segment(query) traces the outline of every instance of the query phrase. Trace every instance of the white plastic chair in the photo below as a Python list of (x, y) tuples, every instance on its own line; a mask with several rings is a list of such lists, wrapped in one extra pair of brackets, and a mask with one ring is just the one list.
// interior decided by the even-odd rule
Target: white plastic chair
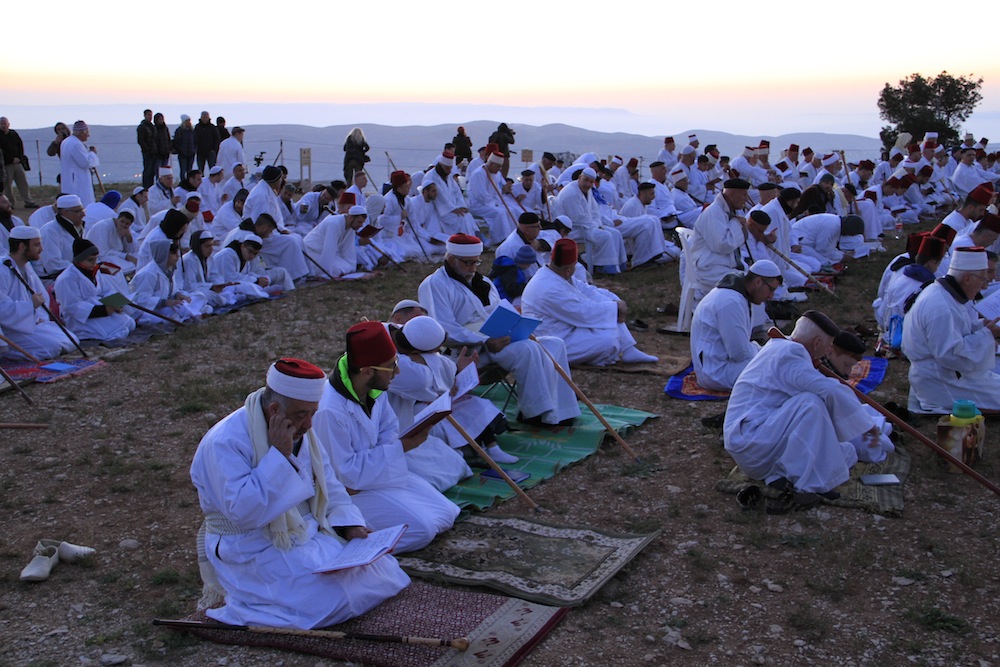
[(696, 273), (695, 265), (689, 249), (690, 241), (694, 230), (678, 226), (675, 230), (680, 241), (685, 265), (681, 288), (681, 297), (678, 309), (677, 323), (672, 329), (679, 333), (689, 333), (694, 310)]

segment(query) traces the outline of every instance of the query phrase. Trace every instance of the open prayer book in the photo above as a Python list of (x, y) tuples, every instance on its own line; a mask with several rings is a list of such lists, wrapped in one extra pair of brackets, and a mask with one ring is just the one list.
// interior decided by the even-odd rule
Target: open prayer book
[(132, 304), (130, 299), (119, 292), (114, 293), (106, 296), (99, 299), (102, 304), (108, 307), (117, 308), (122, 308)]
[(492, 338), (498, 338), (510, 336), (511, 342), (515, 342), (528, 339), (533, 332), (542, 321), (536, 319), (522, 316), (508, 300), (504, 299), (480, 328), (480, 332)]
[(370, 564), (382, 556), (391, 553), (407, 528), (406, 523), (371, 532), (366, 538), (354, 538), (348, 542), (333, 561), (324, 565), (313, 573), (318, 574), (332, 572)]
[(1000, 289), (977, 302), (973, 302), (974, 309), (987, 320), (991, 320), (1000, 317)]
[(369, 238), (382, 231), (382, 228), (377, 227), (371, 224), (367, 224), (357, 232), (357, 237), (364, 239)]
[(414, 416), (414, 420), (412, 424), (399, 434), (400, 439), (405, 438), (432, 426), (441, 421), (451, 414), (453, 402), (466, 395), (479, 384), (479, 375), (475, 364), (471, 363), (455, 376), (455, 396), (445, 393), (430, 403)]

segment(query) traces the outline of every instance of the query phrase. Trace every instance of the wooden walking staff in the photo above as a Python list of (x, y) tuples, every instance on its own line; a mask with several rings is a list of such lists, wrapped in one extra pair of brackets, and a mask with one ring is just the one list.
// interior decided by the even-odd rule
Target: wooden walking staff
[(9, 373), (0, 366), (0, 376), (10, 384), (22, 397), (29, 405), (33, 405), (34, 401), (30, 397), (9, 374)]
[[(817, 369), (825, 375), (836, 379), (853, 390), (856, 396), (863, 402), (872, 407), (895, 425), (914, 437), (950, 463), (1000, 497), (1000, 488), (989, 480), (922, 433), (899, 417), (841, 378), (833, 371), (820, 364)], [(769, 338), (787, 338), (777, 327), (772, 327), (768, 332)]]
[(382, 255), (390, 262), (394, 265), (402, 272), (406, 272), (406, 269), (404, 267), (394, 260), (384, 251), (380, 248), (369, 238), (367, 243), (374, 249)]
[(91, 166), (91, 170), (93, 177), (95, 177), (99, 186), (101, 190), (102, 196), (106, 194), (105, 188), (104, 188), (101, 177), (96, 168)]
[(386, 149), (385, 154), (386, 156), (388, 161), (391, 166), (393, 171), (398, 171), (398, 168), (397, 168), (388, 151)]
[(337, 279), (331, 274), (318, 262), (309, 254), (303, 249), (303, 254), (307, 260), (311, 261), (314, 265), (318, 268), (332, 281)]
[(829, 294), (839, 299), (840, 297), (824, 283), (806, 271), (779, 250), (769, 243), (768, 248), (809, 280), (810, 280), (819, 285)]
[(0, 341), (2, 341), (25, 357), (25, 358), (34, 363), (41, 365), (42, 361), (28, 352), (9, 338), (2, 334), (0, 334)]
[(350, 639), (403, 644), (452, 648), (462, 651), (469, 649), (470, 641), (467, 637), (459, 637), (454, 639), (385, 635), (325, 630), (307, 630), (262, 626), (234, 625), (209, 621), (205, 622), (163, 619), (153, 619), (153, 625), (192, 630), (217, 630), (247, 632), (255, 634), (278, 636), (288, 636), (340, 640)]
[(513, 215), (502, 194), (498, 188), (495, 182), (491, 177), (491, 174), (487, 173), (487, 179), (497, 194), (500, 200), (507, 212), (516, 227), (518, 221)]
[(591, 411), (598, 419), (607, 431), (618, 443), (633, 460), (638, 463), (640, 460), (638, 456), (611, 425), (575, 382), (568, 375), (548, 349), (538, 341), (537, 337), (531, 334), (530, 338), (538, 344), (549, 358), (553, 364), (557, 372), (563, 379), (573, 390), (577, 396)]
[[(81, 354), (83, 358), (89, 358), (87, 354), (80, 345), (77, 340), (68, 330), (60, 319), (43, 303), (40, 305), (50, 318), (56, 324)], [(27, 291), (29, 295), (34, 294), (32, 287), (14, 266), (12, 260), (8, 258), (4, 260), (4, 263), (17, 278)], [(19, 348), (9, 343), (26, 356), (37, 362), (37, 359), (26, 354)]]
[(514, 490), (517, 495), (536, 511), (540, 511), (540, 508), (524, 491), (492, 458), (458, 422), (450, 413), (446, 418), (449, 422), (459, 433), (479, 456)]

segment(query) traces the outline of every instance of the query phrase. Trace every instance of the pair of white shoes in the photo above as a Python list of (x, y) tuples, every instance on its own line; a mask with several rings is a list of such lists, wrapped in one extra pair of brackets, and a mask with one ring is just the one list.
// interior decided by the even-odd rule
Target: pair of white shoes
[(52, 570), (59, 562), (76, 563), (96, 553), (95, 549), (56, 540), (43, 539), (38, 542), (34, 551), (35, 555), (30, 562), (22, 571), (19, 580), (32, 582), (43, 581), (48, 578)]

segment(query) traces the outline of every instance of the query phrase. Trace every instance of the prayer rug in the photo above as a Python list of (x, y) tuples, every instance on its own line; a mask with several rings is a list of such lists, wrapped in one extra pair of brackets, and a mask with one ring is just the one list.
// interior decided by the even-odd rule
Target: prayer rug
[[(850, 479), (835, 489), (842, 495), (838, 500), (821, 500), (824, 504), (840, 507), (861, 509), (873, 513), (888, 516), (901, 516), (904, 508), (904, 500), (903, 487), (910, 472), (911, 462), (910, 454), (898, 446), (882, 463), (858, 463), (851, 470)], [(716, 490), (735, 495), (748, 486), (759, 486), (765, 498), (777, 498), (781, 493), (759, 481), (751, 480), (736, 466), (727, 477), (716, 484)], [(899, 485), (871, 486), (862, 484), (860, 480), (861, 476), (871, 474), (890, 474), (896, 474), (900, 481)]]
[[(453, 649), (351, 639), (340, 640), (286, 635), (267, 635), (231, 630), (183, 628), (202, 638), (219, 643), (249, 646), (264, 646), (300, 652), (353, 663), (383, 667), (510, 667), (518, 664), (562, 619), (569, 610), (486, 593), (454, 590), (415, 581), (406, 589), (362, 616), (339, 625), (322, 629), (354, 633), (445, 638), (467, 637), (472, 645), (464, 652)], [(183, 620), (200, 622), (211, 621), (203, 612), (198, 612)]]
[[(608, 433), (589, 409), (581, 405), (581, 415), (574, 426), (553, 431), (533, 428), (516, 422), (517, 411), (516, 400), (507, 405), (507, 417), (512, 426), (520, 430), (506, 432), (498, 436), (498, 443), (504, 451), (519, 457), (518, 462), (501, 466), (506, 470), (528, 473), (530, 477), (519, 484), (522, 488), (529, 489), (550, 478), (569, 465), (585, 459), (596, 452)], [(444, 491), (444, 495), (462, 508), (484, 510), (497, 502), (506, 500), (515, 496), (514, 490), (502, 479), (483, 478), (481, 473), (488, 468), (477, 459), (468, 461), (475, 474)], [(658, 415), (616, 406), (598, 405), (598, 409), (616, 431), (624, 436), (635, 427)], [(492, 391), (489, 397), (499, 409), (503, 409), (505, 397), (500, 391)], [(477, 389), (481, 394), (484, 387)]]
[(534, 602), (551, 605), (572, 606), (583, 604), (610, 580), (645, 547), (660, 535), (661, 531), (645, 534), (621, 534), (580, 527), (563, 527), (521, 519), (476, 515), (469, 517), (438, 537), (426, 549), (396, 557), (404, 570), (412, 576), (458, 584), (486, 586)]
[[(692, 364), (682, 371), (669, 379), (664, 389), (665, 393), (674, 398), (692, 401), (716, 401), (729, 399), (729, 392), (711, 390), (701, 387), (698, 383)], [(883, 381), (888, 365), (887, 359), (876, 357), (865, 357), (853, 367), (848, 383), (866, 395)]]
[[(4, 370), (18, 383), (32, 380), (42, 383), (49, 383), (75, 376), (104, 367), (108, 364), (102, 360), (91, 360), (80, 359), (46, 361), (40, 365), (33, 362), (21, 362), (3, 366)], [(67, 367), (56, 370), (47, 369), (40, 367), (57, 363)]]
[(80, 341), (81, 347), (86, 348), (91, 348), (101, 346), (108, 348), (120, 348), (138, 345), (146, 342), (154, 336), (172, 333), (175, 329), (174, 325), (164, 322), (162, 324), (137, 326), (128, 336), (108, 340), (84, 339)]

